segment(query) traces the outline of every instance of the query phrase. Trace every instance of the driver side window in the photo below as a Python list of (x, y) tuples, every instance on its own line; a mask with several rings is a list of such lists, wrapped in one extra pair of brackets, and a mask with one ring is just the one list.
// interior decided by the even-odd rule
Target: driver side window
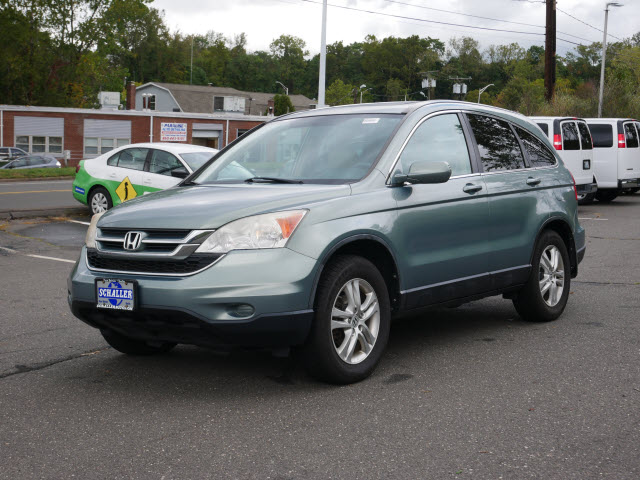
[(173, 155), (165, 151), (153, 149), (149, 169), (150, 173), (152, 173), (171, 176), (172, 171), (180, 169), (186, 170), (180, 161)]
[(403, 172), (408, 173), (412, 164), (416, 162), (431, 162), (444, 161), (448, 163), (452, 170), (452, 176), (463, 175), (472, 173), (470, 158), (462, 126), (457, 114), (442, 114), (427, 120), (418, 127), (403, 150), (400, 159)]

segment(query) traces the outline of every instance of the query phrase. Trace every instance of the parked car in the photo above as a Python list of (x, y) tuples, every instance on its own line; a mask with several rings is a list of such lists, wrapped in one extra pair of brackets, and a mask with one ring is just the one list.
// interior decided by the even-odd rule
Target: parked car
[(16, 147), (0, 147), (0, 162), (5, 162), (24, 156), (28, 155), (28, 153), (21, 149)]
[(626, 118), (591, 118), (586, 120), (593, 136), (594, 146), (595, 174), (598, 188), (595, 198), (602, 202), (609, 202), (615, 199), (620, 193), (636, 193), (640, 188), (640, 124), (637, 120)]
[(44, 168), (61, 168), (61, 164), (54, 156), (48, 155), (29, 155), (27, 156), (23, 156), (9, 162), (0, 168), (5, 169), (21, 169)]
[(92, 159), (81, 160), (76, 170), (76, 175), (73, 185), (73, 196), (80, 202), (89, 206), (93, 214), (103, 212), (123, 202), (144, 194), (168, 188), (174, 186), (205, 163), (219, 151), (208, 147), (170, 143), (140, 143), (123, 146)]
[(543, 131), (563, 160), (565, 165), (569, 169), (575, 180), (577, 186), (579, 203), (589, 202), (597, 190), (597, 185), (594, 175), (594, 158), (592, 137), (586, 122), (584, 119), (572, 117), (530, 117)]
[(518, 113), (455, 100), (416, 103), (382, 103), (319, 109), (282, 116), (244, 135), (176, 187), (145, 197), (139, 197), (92, 218), (82, 252), (68, 279), (68, 301), (75, 316), (99, 330), (110, 345), (127, 354), (163, 353), (180, 343), (208, 346), (233, 345), (279, 349), (298, 348), (307, 369), (319, 378), (336, 383), (356, 382), (371, 373), (383, 354), (389, 334), (391, 316), (435, 305), (455, 306), (482, 297), (503, 294), (526, 321), (550, 321), (559, 317), (567, 304), (571, 282), (585, 253), (585, 233), (578, 220), (576, 187), (569, 171), (539, 128)]

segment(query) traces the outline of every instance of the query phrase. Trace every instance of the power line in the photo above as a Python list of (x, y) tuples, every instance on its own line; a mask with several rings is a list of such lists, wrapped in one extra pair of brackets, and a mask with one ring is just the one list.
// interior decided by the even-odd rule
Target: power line
[[(518, 25), (540, 28), (544, 28), (546, 26), (527, 23), (518, 22), (495, 18), (470, 14), (431, 7), (430, 7), (403, 2), (396, 0), (383, 0), (389, 3), (402, 5), (429, 10), (452, 14), (475, 18), (499, 22)], [(558, 31), (558, 33), (589, 42), (593, 42), (592, 40), (575, 35), (566, 32)]]
[[(466, 28), (499, 32), (544, 36), (545, 33), (519, 31), (476, 26), (452, 23), (432, 20), (428, 20), (419, 18), (380, 12), (333, 4), (328, 4), (329, 6), (346, 10), (355, 11), (400, 19), (417, 21), (421, 22)], [(322, 4), (322, 2), (314, 0), (299, 0), (303, 2), (317, 4)], [(579, 43), (564, 39), (558, 39), (565, 42), (576, 45), (582, 45)]]
[[(557, 10), (566, 15), (577, 21), (594, 29), (602, 33), (603, 33), (603, 30), (592, 25), (578, 18), (563, 10), (559, 8), (557, 8)], [(622, 41), (622, 39), (610, 33), (607, 35), (617, 39), (618, 40)]]

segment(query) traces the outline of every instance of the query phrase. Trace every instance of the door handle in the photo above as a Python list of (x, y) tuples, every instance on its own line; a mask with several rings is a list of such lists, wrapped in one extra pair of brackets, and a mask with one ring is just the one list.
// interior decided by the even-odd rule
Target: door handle
[(527, 184), (531, 186), (535, 186), (541, 183), (541, 179), (539, 178), (537, 178), (529, 177), (526, 181)]
[(471, 184), (473, 183), (468, 183), (463, 187), (463, 191), (470, 194), (475, 193), (479, 191), (483, 188), (481, 185)]

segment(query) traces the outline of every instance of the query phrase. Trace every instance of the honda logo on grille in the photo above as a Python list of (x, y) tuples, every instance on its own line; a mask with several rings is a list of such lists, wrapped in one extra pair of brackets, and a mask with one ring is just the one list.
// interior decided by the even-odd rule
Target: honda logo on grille
[(126, 233), (123, 246), (125, 250), (136, 251), (140, 249), (143, 236), (143, 232), (131, 231)]

